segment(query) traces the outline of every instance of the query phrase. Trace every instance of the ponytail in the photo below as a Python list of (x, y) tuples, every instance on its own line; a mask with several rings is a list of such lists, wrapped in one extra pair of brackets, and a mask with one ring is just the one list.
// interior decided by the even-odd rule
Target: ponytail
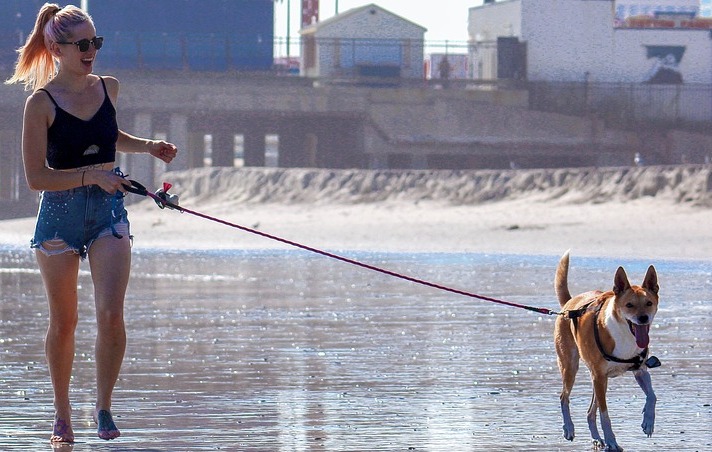
[(24, 84), (26, 90), (33, 90), (44, 86), (55, 76), (58, 70), (58, 65), (56, 60), (49, 50), (49, 46), (52, 41), (56, 42), (66, 39), (70, 36), (72, 27), (86, 21), (92, 20), (83, 10), (71, 5), (63, 8), (54, 3), (45, 3), (40, 9), (33, 29), (26, 41), (25, 45), (17, 49), (19, 54), (14, 73), (5, 83), (12, 84), (20, 82)]

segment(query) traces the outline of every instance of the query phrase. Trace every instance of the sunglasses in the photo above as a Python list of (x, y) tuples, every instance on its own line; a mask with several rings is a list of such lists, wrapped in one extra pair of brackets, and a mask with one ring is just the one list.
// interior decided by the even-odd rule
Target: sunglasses
[(57, 44), (72, 44), (77, 46), (80, 52), (85, 52), (89, 50), (90, 44), (93, 45), (96, 50), (100, 50), (103, 45), (104, 37), (96, 36), (90, 40), (88, 39), (83, 39), (78, 41), (72, 42), (57, 42)]

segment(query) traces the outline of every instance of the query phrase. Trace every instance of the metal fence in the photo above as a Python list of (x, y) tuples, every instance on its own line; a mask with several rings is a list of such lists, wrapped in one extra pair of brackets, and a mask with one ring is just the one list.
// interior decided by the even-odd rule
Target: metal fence
[(626, 128), (633, 128), (642, 124), (660, 124), (703, 131), (709, 133), (712, 122), (712, 85), (704, 84), (652, 84), (630, 83), (590, 83), (536, 82), (530, 81), (522, 84), (529, 91), (530, 109), (535, 110), (582, 116), (595, 116), (601, 118), (608, 124)]
[[(422, 46), (424, 56), (436, 54), (452, 54), (467, 55), (467, 76), (463, 78), (452, 77), (448, 86), (461, 89), (489, 87), (526, 89), (529, 93), (529, 107), (533, 110), (583, 116), (589, 115), (602, 118), (609, 124), (630, 128), (642, 123), (661, 123), (678, 127), (692, 128), (708, 132), (712, 121), (712, 85), (690, 84), (671, 84), (552, 82), (517, 80), (497, 80), (497, 42), (468, 43), (461, 41), (364, 40), (339, 40), (339, 58), (334, 60), (342, 67), (341, 76), (350, 74), (342, 68), (356, 67), (367, 52), (371, 61), (388, 61), (415, 66), (413, 46)], [(298, 61), (301, 42), (298, 38), (288, 41), (280, 37), (260, 42), (248, 42), (236, 34), (164, 33), (114, 33), (107, 37), (99, 62), (102, 68), (149, 70), (157, 69), (194, 70), (221, 72), (232, 70), (256, 70), (263, 72), (298, 74)], [(10, 72), (17, 56), (15, 51), (22, 37), (6, 32), (0, 35), (0, 72)], [(393, 83), (405, 86), (430, 86), (437, 83), (423, 77), (408, 79), (395, 77)], [(333, 49), (336, 42), (332, 39), (317, 42), (317, 47), (322, 46)], [(364, 47), (357, 51), (352, 49), (359, 46)], [(353, 70), (353, 78), (360, 74)]]

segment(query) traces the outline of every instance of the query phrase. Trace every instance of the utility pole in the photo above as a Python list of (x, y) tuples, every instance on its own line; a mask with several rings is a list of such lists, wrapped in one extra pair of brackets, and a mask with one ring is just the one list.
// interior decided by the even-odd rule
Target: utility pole
[(290, 12), (291, 10), (291, 0), (287, 0), (287, 20), (286, 43), (286, 48), (287, 58), (289, 59), (291, 55), (290, 52), (291, 30), (290, 20), (291, 16)]

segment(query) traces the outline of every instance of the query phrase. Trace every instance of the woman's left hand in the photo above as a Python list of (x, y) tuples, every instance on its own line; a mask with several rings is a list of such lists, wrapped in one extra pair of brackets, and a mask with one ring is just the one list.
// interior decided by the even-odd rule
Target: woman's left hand
[(164, 141), (160, 141), (151, 141), (148, 146), (149, 154), (167, 163), (169, 163), (176, 157), (177, 153), (177, 148), (174, 144)]

